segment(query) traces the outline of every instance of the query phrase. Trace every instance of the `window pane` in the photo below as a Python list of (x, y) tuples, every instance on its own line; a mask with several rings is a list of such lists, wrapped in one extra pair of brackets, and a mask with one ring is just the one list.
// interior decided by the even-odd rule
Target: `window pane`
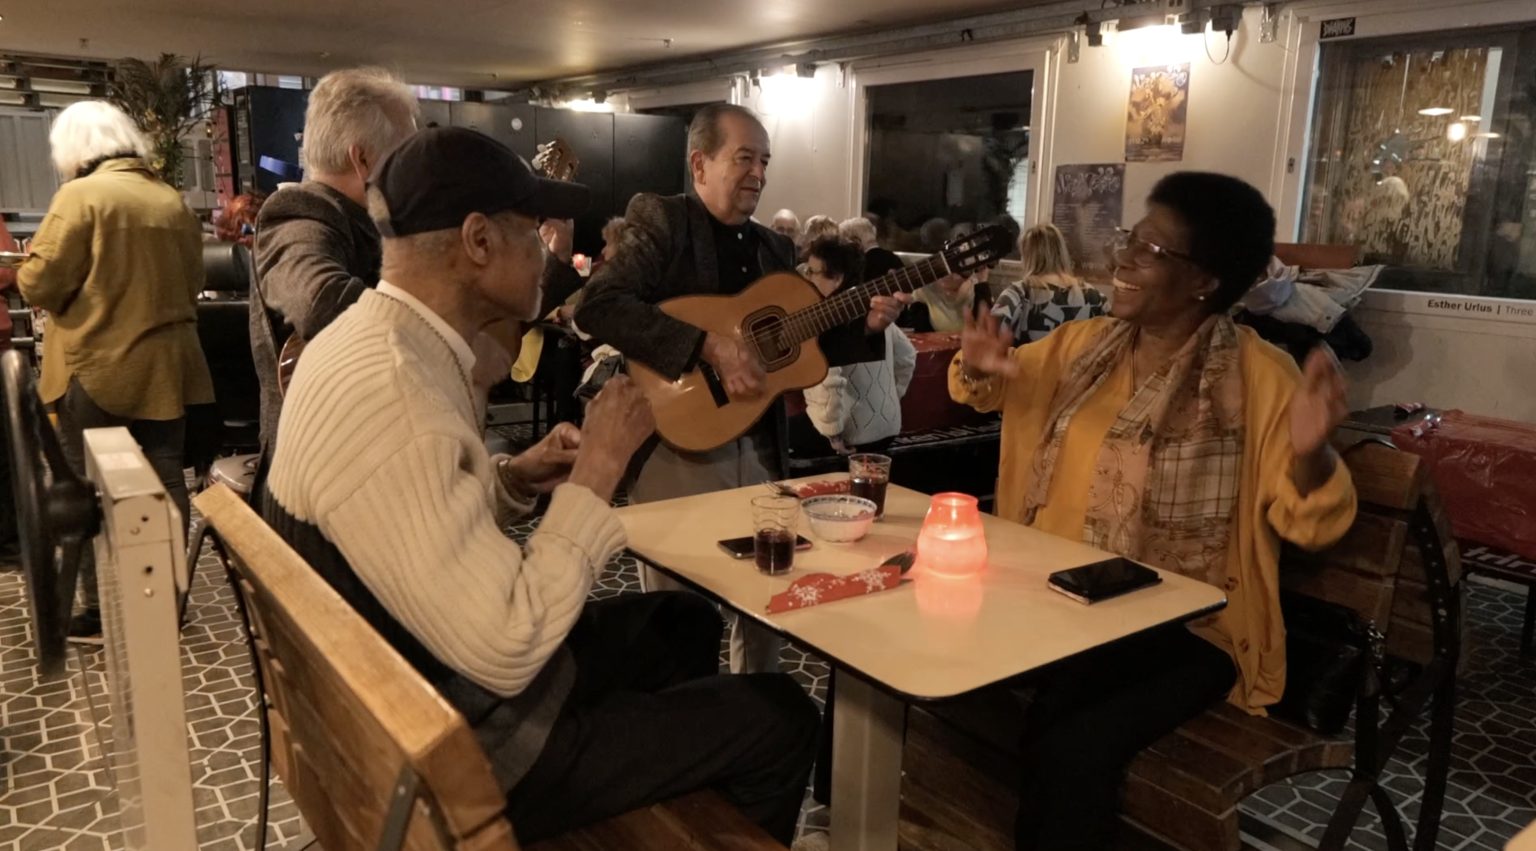
[(1028, 176), (1032, 71), (1019, 72), (868, 87), (867, 93), (870, 133), (865, 209), (877, 216), (881, 246), (896, 250), (932, 252), (955, 232), (1006, 218), (1016, 230), (1025, 205)]
[(1516, 83), (1536, 75), (1536, 27), (1481, 32), (1364, 40), (1323, 45), (1302, 226), (1303, 242), (1358, 245), (1366, 262), (1388, 264), (1378, 286), (1387, 288), (1536, 299), (1536, 236), (1531, 229), (1533, 140), (1531, 129), (1536, 110), (1531, 87)]

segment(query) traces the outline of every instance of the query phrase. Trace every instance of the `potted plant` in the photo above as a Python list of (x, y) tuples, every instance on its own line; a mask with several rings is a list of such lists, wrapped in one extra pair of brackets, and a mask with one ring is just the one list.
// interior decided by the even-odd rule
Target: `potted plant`
[(124, 59), (117, 64), (108, 89), (108, 98), (134, 119), (151, 143), (150, 166), (170, 185), (182, 189), (184, 153), (182, 138), (209, 115), (217, 100), (217, 79), (211, 66), (205, 65), (198, 59), (189, 60), (173, 54), (163, 54), (156, 60)]

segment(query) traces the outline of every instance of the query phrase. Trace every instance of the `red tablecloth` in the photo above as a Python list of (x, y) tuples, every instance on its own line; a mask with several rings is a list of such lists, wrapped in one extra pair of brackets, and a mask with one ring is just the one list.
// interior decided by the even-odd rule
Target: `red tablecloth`
[[(907, 333), (917, 352), (914, 375), (902, 400), (902, 434), (907, 434), (971, 424), (987, 418), (968, 407), (953, 402), (949, 396), (947, 382), (949, 364), (960, 347), (960, 335), (953, 333)], [(804, 396), (797, 391), (786, 395), (787, 413), (792, 416), (805, 412)]]
[(1434, 481), (1446, 506), (1456, 537), (1500, 548), (1536, 560), (1536, 425), (1452, 411), (1445, 411), (1438, 426), (1415, 435), (1412, 426), (1400, 426), (1392, 431), (1392, 439), (1399, 448), (1421, 455), (1429, 462)]

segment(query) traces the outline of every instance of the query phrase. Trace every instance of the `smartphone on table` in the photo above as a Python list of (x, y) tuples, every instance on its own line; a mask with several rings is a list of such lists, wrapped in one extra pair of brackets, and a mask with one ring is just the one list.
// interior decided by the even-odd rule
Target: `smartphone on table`
[(1160, 583), (1163, 579), (1155, 570), (1122, 557), (1117, 557), (1086, 565), (1056, 572), (1049, 575), (1048, 584), (1052, 590), (1085, 604), (1095, 603)]

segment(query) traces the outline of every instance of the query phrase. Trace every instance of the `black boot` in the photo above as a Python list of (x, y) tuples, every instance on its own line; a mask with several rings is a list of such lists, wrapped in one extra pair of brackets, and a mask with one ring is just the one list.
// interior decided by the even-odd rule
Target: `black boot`
[(101, 615), (99, 607), (89, 607), (82, 610), (72, 618), (69, 625), (68, 634), (69, 639), (77, 643), (99, 644), (103, 642)]

